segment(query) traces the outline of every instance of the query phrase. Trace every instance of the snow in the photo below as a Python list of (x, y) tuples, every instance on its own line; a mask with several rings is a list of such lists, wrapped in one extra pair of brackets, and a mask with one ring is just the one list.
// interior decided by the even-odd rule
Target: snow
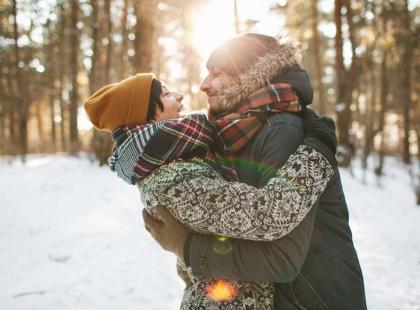
[[(0, 159), (0, 287), (0, 306), (4, 310), (55, 309), (78, 309), (82, 310), (99, 309), (112, 310), (128, 309), (177, 309), (182, 295), (183, 283), (177, 276), (174, 256), (164, 251), (155, 243), (144, 229), (141, 217), (141, 206), (137, 189), (123, 182), (105, 167), (98, 167), (86, 157), (77, 158), (56, 155), (52, 156), (30, 156), (26, 164), (22, 164), (17, 160)], [(420, 208), (415, 206), (415, 200), (409, 177), (398, 161), (392, 159), (388, 164), (387, 174), (379, 186), (373, 175), (368, 173), (365, 178), (356, 166), (353, 178), (348, 170), (342, 170), (343, 182), (350, 211), (350, 220), (356, 246), (364, 273), (369, 309), (420, 309)]]
[(394, 160), (388, 161), (386, 168), (388, 174), (383, 179), (379, 185), (373, 174), (363, 175), (360, 167), (356, 167), (355, 178), (351, 177), (349, 171), (342, 171), (343, 182), (350, 213), (350, 223), (353, 233), (354, 240), (364, 274), (369, 309), (420, 309), (420, 207), (416, 207), (414, 191), (408, 174), (399, 162)]

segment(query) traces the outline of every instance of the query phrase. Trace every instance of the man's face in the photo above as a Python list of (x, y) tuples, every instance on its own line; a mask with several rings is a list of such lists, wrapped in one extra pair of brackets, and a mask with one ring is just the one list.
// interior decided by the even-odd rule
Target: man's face
[(210, 117), (215, 117), (224, 112), (225, 112), (225, 108), (219, 101), (219, 95), (222, 90), (233, 83), (234, 79), (233, 77), (222, 70), (212, 68), (208, 68), (208, 73), (203, 81), (200, 86), (200, 90), (206, 93), (208, 98), (209, 107), (208, 111)]

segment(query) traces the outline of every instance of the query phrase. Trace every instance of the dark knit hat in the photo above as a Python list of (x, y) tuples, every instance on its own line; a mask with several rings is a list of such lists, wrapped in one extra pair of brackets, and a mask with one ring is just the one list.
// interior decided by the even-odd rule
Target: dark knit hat
[(257, 59), (275, 49), (278, 45), (278, 40), (270, 36), (254, 33), (246, 33), (246, 34), (230, 39), (214, 50), (211, 54), (208, 60), (207, 65), (208, 68), (212, 68), (221, 69), (232, 76), (236, 76), (246, 71), (249, 67), (255, 63)]

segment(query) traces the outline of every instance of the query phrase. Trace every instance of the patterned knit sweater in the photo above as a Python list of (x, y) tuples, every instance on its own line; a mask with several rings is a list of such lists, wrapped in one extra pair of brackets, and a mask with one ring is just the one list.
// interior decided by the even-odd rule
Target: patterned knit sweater
[[(243, 183), (229, 182), (205, 160), (197, 157), (186, 160), (179, 158), (161, 166), (146, 177), (137, 182), (145, 208), (153, 215), (156, 206), (165, 206), (174, 217), (194, 232), (260, 241), (270, 241), (286, 235), (298, 225), (323, 192), (334, 171), (326, 158), (310, 146), (301, 145), (276, 174), (263, 188), (256, 188)], [(223, 284), (231, 289), (232, 293), (229, 298), (221, 299), (216, 298), (209, 292), (219, 283), (219, 279), (195, 277), (182, 261), (178, 260), (179, 266), (187, 271), (194, 284), (185, 289), (181, 309), (274, 309), (274, 287), (273, 283), (226, 280)], [(113, 151), (120, 156), (114, 156), (111, 162), (114, 167), (118, 166), (119, 175), (129, 175), (133, 170), (127, 163), (119, 162), (125, 158), (122, 153), (129, 152), (130, 162), (134, 162), (133, 157), (139, 151), (135, 141), (128, 139)], [(159, 134), (150, 134), (150, 129), (147, 133), (148, 140), (143, 141), (146, 145)], [(171, 125), (177, 122), (171, 119)], [(162, 128), (161, 123), (156, 133)]]

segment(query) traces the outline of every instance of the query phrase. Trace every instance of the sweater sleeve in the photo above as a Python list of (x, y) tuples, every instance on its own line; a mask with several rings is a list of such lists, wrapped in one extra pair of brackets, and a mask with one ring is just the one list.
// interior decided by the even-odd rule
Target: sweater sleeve
[(152, 181), (143, 183), (143, 198), (148, 209), (158, 206), (164, 206), (181, 222), (194, 231), (203, 233), (221, 235), (229, 237), (253, 240), (271, 241), (287, 235), (299, 224), (324, 190), (334, 170), (325, 157), (311, 146), (300, 145), (285, 163), (268, 182), (263, 188), (257, 188), (243, 183), (226, 181), (215, 175), (207, 175), (214, 173), (210, 167), (192, 162), (176, 162), (163, 167), (152, 176)]

